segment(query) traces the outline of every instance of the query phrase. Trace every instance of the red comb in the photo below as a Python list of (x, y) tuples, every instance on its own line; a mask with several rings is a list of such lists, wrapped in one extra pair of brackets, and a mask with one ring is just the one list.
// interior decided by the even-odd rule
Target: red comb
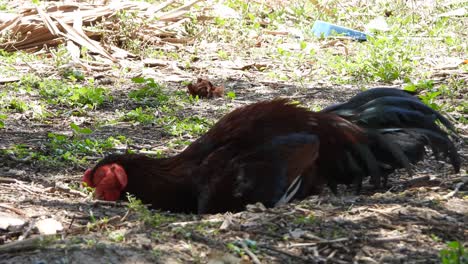
[(127, 186), (128, 180), (127, 175), (123, 167), (117, 164), (112, 164), (110, 168), (115, 175), (121, 186), (121, 189), (123, 189)]

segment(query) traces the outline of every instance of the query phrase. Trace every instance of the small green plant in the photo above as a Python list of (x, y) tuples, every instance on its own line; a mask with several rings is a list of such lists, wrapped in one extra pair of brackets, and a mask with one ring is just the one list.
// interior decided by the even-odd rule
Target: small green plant
[(62, 74), (63, 77), (68, 79), (72, 81), (84, 81), (85, 79), (84, 73), (82, 71), (71, 69), (66, 69)]
[(123, 231), (121, 230), (117, 230), (110, 232), (108, 235), (109, 239), (115, 242), (123, 242), (125, 238), (125, 235)]
[(379, 81), (389, 83), (395, 80), (406, 80), (415, 67), (415, 62), (412, 58), (415, 52), (412, 46), (404, 42), (403, 38), (382, 36), (378, 36), (373, 38), (369, 38), (367, 43), (362, 44), (362, 48), (358, 50), (357, 54), (351, 57), (345, 57), (341, 55), (332, 55), (327, 62), (337, 79), (350, 75), (352, 77), (346, 81), (364, 80), (365, 81)]
[(440, 110), (441, 108), (441, 106), (440, 105), (436, 103), (436, 98), (442, 93), (439, 91), (429, 91), (424, 94), (419, 95), (419, 97), (423, 103), (427, 105), (435, 110)]
[(218, 57), (222, 60), (226, 60), (229, 59), (229, 55), (226, 51), (222, 50), (218, 50), (217, 55), (218, 53)]
[(211, 125), (206, 119), (199, 117), (195, 116), (187, 118), (181, 119), (174, 116), (166, 116), (158, 120), (159, 123), (161, 123), (167, 132), (174, 136), (193, 135), (200, 135), (206, 132)]
[(244, 250), (238, 246), (233, 243), (229, 243), (226, 245), (229, 250), (234, 253), (240, 256), (246, 255), (245, 254)]
[(44, 159), (45, 161), (50, 159), (50, 156), (57, 161), (71, 162), (80, 164), (85, 163), (87, 159), (87, 155), (94, 154), (103, 154), (104, 151), (112, 149), (117, 145), (126, 142), (126, 138), (122, 136), (116, 138), (110, 137), (104, 140), (97, 140), (89, 138), (72, 138), (62, 134), (48, 133), (49, 141), (47, 145), (48, 150)]
[(81, 164), (86, 164), (88, 155), (94, 155), (98, 153), (102, 154), (106, 151), (115, 148), (116, 145), (128, 142), (124, 136), (112, 137), (102, 140), (98, 140), (87, 138), (79, 138), (53, 133), (48, 133), (48, 141), (45, 145), (45, 148), (37, 151), (26, 145), (18, 144), (7, 149), (1, 150), (0, 154), (14, 157), (15, 160), (23, 161), (36, 160), (40, 162), (44, 165), (49, 165), (56, 166), (64, 163)]
[(3, 114), (0, 113), (0, 129), (1, 129), (5, 127), (5, 123), (3, 122), (7, 119), (7, 115)]
[(13, 159), (25, 161), (33, 159), (38, 157), (40, 154), (32, 149), (28, 146), (23, 144), (17, 144), (3, 150), (0, 150), (3, 155), (11, 156), (15, 158)]
[(21, 113), (23, 113), (29, 110), (29, 105), (24, 101), (17, 98), (13, 98), (9, 101), (9, 105), (6, 107), (9, 109), (15, 110)]
[(438, 236), (435, 234), (430, 234), (431, 239), (436, 242), (440, 242), (442, 239)]
[(91, 134), (92, 132), (92, 130), (88, 128), (81, 128), (77, 125), (73, 123), (71, 123), (70, 126), (75, 134), (79, 134), (77, 135), (84, 134)]
[(294, 223), (297, 224), (303, 224), (310, 225), (315, 224), (317, 220), (316, 219), (315, 215), (312, 213), (309, 214), (305, 216), (300, 216), (295, 219), (294, 218)]
[(226, 97), (232, 100), (236, 99), (236, 93), (232, 91), (228, 91), (230, 92), (227, 92)]
[(94, 247), (98, 242), (97, 240), (93, 239), (85, 239), (85, 244), (89, 247)]
[(466, 248), (458, 241), (452, 241), (447, 243), (447, 248), (440, 251), (440, 255), (441, 261), (442, 264), (464, 264), (468, 263), (468, 252)]
[(142, 202), (142, 201), (129, 194), (127, 194), (127, 198), (129, 202), (128, 206), (130, 210), (131, 210), (135, 211), (138, 215), (141, 221), (152, 226), (156, 227), (162, 224), (167, 223), (174, 221), (173, 217), (166, 216), (162, 214), (157, 212), (153, 214)]
[(257, 242), (249, 239), (245, 239), (241, 241), (236, 241), (232, 243), (227, 243), (227, 248), (232, 252), (242, 257), (243, 256), (246, 254), (244, 249), (242, 248), (246, 246), (246, 247), (250, 248), (248, 249), (255, 253), (257, 250)]
[(92, 211), (90, 211), (90, 222), (88, 222), (86, 227), (88, 231), (95, 230), (100, 230), (104, 228), (108, 223), (110, 218), (104, 217), (100, 219), (96, 219), (94, 215), (93, 216)]
[(76, 106), (80, 107), (87, 106), (92, 108), (96, 108), (105, 102), (113, 99), (108, 95), (108, 91), (103, 88), (97, 87), (94, 86), (93, 82), (86, 86), (78, 84), (64, 82), (60, 80), (55, 80), (51, 79), (49, 80), (45, 79), (38, 82), (37, 85), (39, 89), (39, 94), (51, 104), (60, 104), (70, 106)]
[(411, 92), (416, 92), (424, 90), (432, 90), (434, 86), (434, 82), (431, 80), (421, 80), (416, 83), (407, 83), (409, 84), (405, 85), (404, 90)]
[(153, 122), (154, 122), (155, 118), (154, 114), (152, 112), (151, 108), (149, 108), (143, 109), (142, 107), (138, 107), (135, 109), (130, 111), (124, 115), (121, 119), (124, 121), (131, 121), (138, 122), (142, 124), (149, 124)]
[(170, 99), (162, 90), (162, 86), (155, 82), (153, 78), (148, 78), (138, 77), (132, 79), (133, 82), (139, 84), (144, 84), (144, 87), (134, 91), (131, 91), (128, 96), (135, 101), (138, 102), (149, 105), (157, 105), (166, 103)]

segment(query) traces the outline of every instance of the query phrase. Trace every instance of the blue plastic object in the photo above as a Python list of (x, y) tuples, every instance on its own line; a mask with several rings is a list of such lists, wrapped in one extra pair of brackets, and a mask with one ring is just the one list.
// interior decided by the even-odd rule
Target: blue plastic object
[(314, 23), (312, 30), (315, 36), (319, 37), (323, 36), (324, 37), (329, 37), (339, 35), (349, 37), (358, 40), (365, 41), (367, 40), (367, 36), (365, 33), (344, 27), (318, 20)]

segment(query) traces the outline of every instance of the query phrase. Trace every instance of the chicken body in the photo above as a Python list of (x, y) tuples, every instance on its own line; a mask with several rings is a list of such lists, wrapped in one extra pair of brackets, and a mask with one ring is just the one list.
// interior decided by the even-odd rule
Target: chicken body
[[(410, 95), (394, 89), (383, 90), (357, 96), (346, 103), (330, 107), (321, 112), (313, 112), (283, 100), (277, 100), (256, 103), (237, 109), (223, 117), (204, 135), (187, 147), (182, 153), (170, 158), (158, 159), (140, 155), (112, 155), (105, 158), (85, 174), (84, 181), (95, 188), (98, 198), (115, 201), (115, 192), (120, 193), (120, 199), (128, 192), (155, 208), (176, 212), (211, 213), (243, 210), (246, 204), (260, 202), (269, 207), (288, 202), (295, 197), (301, 199), (309, 195), (319, 193), (325, 184), (335, 191), (337, 184), (356, 184), (359, 188), (364, 178), (370, 176), (373, 183), (378, 187), (382, 179), (398, 168), (407, 168), (410, 172), (410, 164), (422, 159), (425, 146), (431, 146), (436, 153), (448, 154), (455, 169), (459, 170), (460, 162), (454, 147), (433, 143), (438, 140), (453, 145), (446, 133), (435, 124), (439, 116)], [(401, 104), (402, 100), (406, 102), (400, 110), (393, 102), (392, 98)], [(413, 118), (422, 117), (426, 118), (421, 121)]]

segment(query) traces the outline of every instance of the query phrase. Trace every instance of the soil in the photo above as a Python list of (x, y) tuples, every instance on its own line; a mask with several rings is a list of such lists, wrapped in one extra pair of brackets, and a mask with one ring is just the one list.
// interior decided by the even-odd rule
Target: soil
[[(460, 241), (466, 248), (468, 233), (468, 178), (466, 174), (468, 151), (466, 144), (456, 144), (462, 159), (462, 171), (455, 175), (451, 166), (428, 155), (426, 160), (416, 165), (412, 177), (402, 170), (392, 174), (387, 187), (376, 190), (367, 184), (359, 195), (352, 188), (340, 188), (338, 196), (326, 190), (323, 194), (267, 210), (261, 204), (249, 205), (244, 212), (213, 215), (190, 215), (155, 212), (162, 220), (157, 226), (144, 223), (140, 214), (130, 209), (127, 202), (103, 202), (93, 200), (90, 195), (69, 187), (78, 186), (86, 166), (45, 167), (35, 160), (21, 159), (7, 155), (0, 156), (0, 223), (12, 218), (22, 220), (23, 224), (0, 229), (0, 263), (252, 263), (440, 263), (439, 252), (445, 248), (448, 241)], [(227, 98), (201, 99), (183, 107), (177, 114), (186, 117), (196, 115), (215, 121), (234, 108), (254, 102), (280, 97), (290, 98), (312, 108), (326, 106), (346, 100), (361, 90), (360, 85), (332, 85), (323, 80), (305, 84), (287, 80), (274, 80), (255, 68), (238, 69), (216, 60), (206, 51), (206, 56), (201, 56), (188, 69), (181, 66), (156, 66), (142, 73), (140, 60), (127, 61), (129, 72), (153, 78), (156, 82), (165, 84), (167, 92), (187, 91), (181, 81), (196, 81), (200, 76), (237, 94), (234, 100)], [(111, 91), (114, 100), (80, 117), (61, 115), (49, 118), (44, 122), (33, 119), (28, 113), (12, 113), (0, 133), (0, 150), (19, 144), (27, 145), (31, 151), (44, 149), (50, 132), (70, 134), (70, 122), (93, 126), (93, 138), (101, 139), (122, 134), (132, 141), (131, 145), (114, 150), (137, 149), (162, 150), (166, 156), (181, 152), (183, 147), (167, 147), (175, 138), (158, 126), (119, 122), (109, 125), (96, 126), (116, 118), (116, 110), (127, 111), (135, 108), (126, 95), (138, 86), (125, 79), (116, 79), (114, 72), (95, 74), (106, 78), (97, 78), (97, 82)], [(63, 228), (55, 235), (40, 234), (34, 227), (37, 222), (51, 218), (57, 220)], [(468, 137), (468, 126), (454, 122), (462, 138)], [(269, 67), (283, 70), (281, 62), (264, 58)], [(91, 164), (103, 156), (97, 153), (89, 159)], [(219, 43), (217, 49), (234, 49)], [(246, 65), (250, 63), (248, 58), (244, 58)], [(194, 140), (190, 135), (184, 140)]]

